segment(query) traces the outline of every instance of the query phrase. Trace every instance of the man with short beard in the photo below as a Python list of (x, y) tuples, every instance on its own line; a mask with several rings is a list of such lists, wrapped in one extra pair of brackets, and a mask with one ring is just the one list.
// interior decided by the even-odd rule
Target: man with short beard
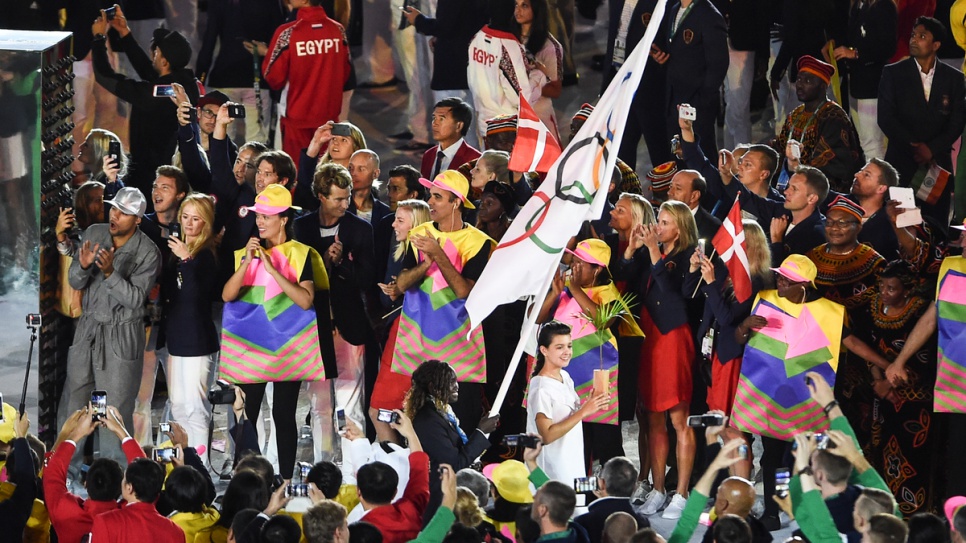
[[(81, 247), (69, 270), (69, 281), (72, 288), (83, 292), (83, 313), (78, 322), (68, 359), (67, 376), (58, 412), (58, 426), (62, 426), (68, 415), (88, 404), (92, 390), (106, 390), (111, 405), (116, 406), (127, 428), (133, 427), (132, 416), (142, 370), (143, 353), (145, 348), (144, 301), (160, 270), (160, 253), (149, 237), (138, 228), (147, 205), (144, 195), (135, 187), (127, 187), (120, 190), (111, 204), (109, 224), (92, 224), (84, 233)], [(99, 431), (100, 456), (114, 459), (123, 465), (127, 462), (117, 437), (108, 431)], [(71, 470), (79, 470), (83, 446), (78, 448), (72, 462)]]

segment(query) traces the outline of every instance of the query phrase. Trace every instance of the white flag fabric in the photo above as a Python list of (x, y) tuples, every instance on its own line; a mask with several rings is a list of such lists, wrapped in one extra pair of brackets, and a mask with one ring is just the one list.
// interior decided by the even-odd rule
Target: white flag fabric
[(643, 37), (617, 73), (583, 126), (550, 169), (544, 182), (520, 211), (492, 254), (481, 276), (473, 288), (465, 304), (473, 327), (478, 326), (497, 306), (530, 296), (545, 297), (552, 273), (556, 271), (563, 249), (585, 220), (596, 220), (602, 212), (631, 104), (649, 58), (649, 51), (665, 11), (666, 0), (659, 0)]

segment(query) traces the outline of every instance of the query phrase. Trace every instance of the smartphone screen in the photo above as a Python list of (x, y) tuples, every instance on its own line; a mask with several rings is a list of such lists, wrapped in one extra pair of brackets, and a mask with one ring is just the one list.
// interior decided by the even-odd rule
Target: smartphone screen
[(104, 419), (107, 415), (107, 393), (103, 390), (94, 390), (91, 394), (92, 416), (95, 421)]
[(155, 85), (153, 91), (153, 96), (158, 98), (163, 97), (168, 97), (175, 96), (175, 92), (173, 86), (169, 85)]
[(346, 424), (345, 411), (342, 409), (338, 409), (336, 413), (338, 429), (341, 430), (345, 428)]

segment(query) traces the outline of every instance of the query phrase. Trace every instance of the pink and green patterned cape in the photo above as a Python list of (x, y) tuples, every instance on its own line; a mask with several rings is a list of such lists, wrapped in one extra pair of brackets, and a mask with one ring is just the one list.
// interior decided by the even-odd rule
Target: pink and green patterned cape
[(966, 260), (962, 257), (947, 257), (943, 262), (940, 272), (937, 290), (938, 365), (934, 396), (934, 408), (936, 412), (966, 413)]
[[(247, 268), (239, 298), (224, 305), (220, 377), (234, 383), (251, 383), (287, 381), (316, 381), (326, 379), (319, 344), (318, 327), (314, 308), (302, 309), (285, 294), (275, 279), (267, 272), (261, 259), (257, 259)], [(329, 290), (328, 280), (321, 257), (313, 248), (295, 241), (289, 241), (273, 248), (270, 252), (271, 264), (287, 279), (297, 284), (305, 265), (311, 265), (315, 290)], [(246, 250), (242, 249), (235, 252), (236, 270), (242, 263)]]
[(829, 425), (821, 407), (812, 400), (805, 382), (805, 372), (812, 371), (821, 374), (830, 385), (834, 386), (845, 315), (845, 306), (823, 298), (803, 304), (796, 304), (778, 296), (774, 289), (760, 292), (754, 304), (752, 314), (765, 317), (769, 322), (763, 329), (753, 331), (746, 346), (732, 416), (733, 425), (740, 430), (789, 441), (797, 434), (806, 431), (824, 431)]
[[(465, 307), (465, 299), (458, 298), (443, 276), (437, 264), (433, 263), (429, 268), (424, 279), (405, 292), (391, 367), (392, 371), (410, 376), (423, 361), (435, 359), (448, 363), (456, 372), (459, 382), (486, 383), (486, 362), (482, 326), (471, 331), (469, 317)], [(444, 252), (458, 272), (462, 272), (467, 261), (482, 250), (490, 251), (495, 244), (493, 240), (474, 227), (468, 226), (453, 232), (441, 232), (428, 222), (411, 229), (409, 236), (430, 235), (438, 240)], [(417, 250), (416, 255), (419, 262), (425, 260)]]

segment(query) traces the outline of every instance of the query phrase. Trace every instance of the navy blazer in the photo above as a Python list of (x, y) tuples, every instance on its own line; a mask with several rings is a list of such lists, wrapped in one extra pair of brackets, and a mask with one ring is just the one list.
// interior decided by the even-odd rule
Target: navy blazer
[[(372, 242), (372, 229), (367, 222), (347, 212), (339, 221), (339, 240), (343, 245), (343, 258), (339, 264), (328, 269), (330, 285), (329, 295), (334, 326), (346, 341), (354, 345), (363, 345), (374, 336), (365, 311), (364, 293), (374, 281), (375, 265)], [(299, 218), (295, 222), (295, 234), (297, 240), (311, 246), (323, 256), (335, 240), (334, 236), (322, 238), (320, 230), (320, 219), (318, 213), (312, 213)], [(330, 307), (316, 305), (317, 313), (328, 312)]]
[(668, 6), (662, 25), (667, 40), (658, 46), (671, 56), (667, 64), (667, 107), (669, 112), (679, 103), (688, 103), (700, 109), (716, 106), (720, 87), (726, 75), (730, 63), (725, 20), (709, 0), (694, 0), (689, 13), (681, 21), (673, 37), (670, 31), (681, 4), (679, 0)]
[(642, 297), (642, 308), (646, 308), (652, 320), (663, 335), (688, 322), (687, 300), (681, 293), (685, 274), (688, 270), (690, 257), (694, 250), (693, 246), (685, 249), (652, 265), (647, 247), (643, 247), (634, 254), (631, 261), (622, 260), (620, 273), (629, 276), (641, 276), (641, 289), (639, 293)]
[(637, 512), (631, 504), (628, 497), (602, 497), (589, 504), (587, 512), (574, 518), (573, 522), (583, 527), (587, 532), (590, 543), (601, 543), (603, 539), (603, 532), (605, 521), (612, 513), (621, 512), (629, 514), (635, 518), (639, 530), (650, 527), (650, 523), (646, 516)]
[[(919, 142), (926, 143), (939, 166), (952, 171), (951, 153), (952, 145), (962, 134), (966, 120), (964, 101), (966, 94), (963, 75), (959, 70), (937, 61), (929, 98), (926, 102), (916, 59), (910, 58), (884, 66), (878, 90), (878, 124), (888, 139), (885, 160), (897, 169), (902, 184), (906, 187), (919, 166), (914, 160), (910, 143)], [(952, 191), (952, 184), (948, 184), (947, 190)]]

